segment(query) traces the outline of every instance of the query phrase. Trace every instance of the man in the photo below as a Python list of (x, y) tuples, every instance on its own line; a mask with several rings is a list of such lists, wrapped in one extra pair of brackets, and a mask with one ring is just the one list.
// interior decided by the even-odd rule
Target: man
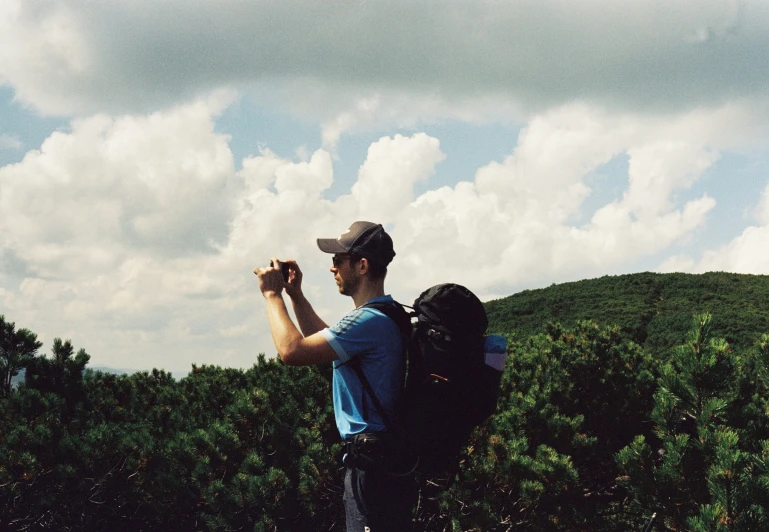
[[(320, 250), (333, 255), (331, 271), (341, 294), (352, 297), (356, 308), (331, 328), (318, 316), (302, 292), (302, 273), (296, 261), (288, 261), (288, 278), (284, 280), (279, 259), (272, 258), (272, 267), (254, 269), (266, 301), (270, 329), (280, 358), (286, 365), (311, 365), (332, 362), (334, 366), (333, 379), (333, 401), (337, 427), (346, 445), (344, 502), (348, 532), (411, 530), (412, 478), (400, 463), (402, 454), (393, 440), (392, 430), (396, 404), (401, 394), (405, 370), (404, 346), (399, 326), (379, 310), (365, 306), (373, 303), (394, 305), (392, 298), (384, 292), (384, 282), (388, 265), (395, 256), (392, 240), (381, 225), (357, 220), (338, 238), (316, 240)], [(282, 295), (283, 288), (289, 296), (299, 325), (299, 330), (289, 317)], [(370, 390), (362, 382), (357, 370), (363, 374)]]

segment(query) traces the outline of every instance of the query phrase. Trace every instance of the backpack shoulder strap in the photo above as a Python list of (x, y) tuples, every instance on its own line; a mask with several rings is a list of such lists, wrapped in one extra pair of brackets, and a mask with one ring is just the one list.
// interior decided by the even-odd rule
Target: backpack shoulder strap
[[(406, 351), (411, 334), (411, 315), (404, 310), (403, 306), (399, 303), (392, 304), (383, 302), (374, 302), (363, 305), (361, 308), (373, 308), (381, 312), (390, 319), (395, 322), (399, 329), (403, 340), (403, 350)], [(368, 380), (363, 372), (358, 359), (354, 357), (347, 362), (357, 375), (363, 387), (370, 397), (375, 407), (382, 417), (386, 427), (389, 432), (394, 432), (396, 425), (382, 406)]]
[(404, 340), (404, 348), (406, 347), (411, 336), (412, 327), (411, 319), (416, 313), (406, 311), (403, 304), (395, 302), (393, 304), (384, 302), (372, 302), (364, 305), (359, 308), (371, 308), (376, 309), (395, 322), (399, 329)]
[(354, 370), (360, 381), (364, 389), (368, 394), (372, 401), (376, 409), (380, 414), (388, 432), (394, 432), (396, 426), (394, 422), (387, 413), (378, 399), (368, 380), (362, 370), (359, 359), (356, 357), (349, 361), (349, 366)]

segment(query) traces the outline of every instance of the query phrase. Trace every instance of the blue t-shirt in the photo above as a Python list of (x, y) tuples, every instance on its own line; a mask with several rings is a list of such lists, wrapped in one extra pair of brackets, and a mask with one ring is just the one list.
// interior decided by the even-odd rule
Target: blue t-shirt
[[(335, 351), (339, 359), (334, 362), (333, 387), (333, 400), (336, 423), (341, 437), (346, 439), (358, 433), (386, 431), (385, 422), (353, 369), (347, 362), (356, 357), (378, 400), (386, 411), (390, 419), (394, 419), (396, 403), (402, 391), (405, 368), (405, 359), (400, 331), (395, 322), (374, 308), (358, 308), (346, 315), (334, 326), (325, 329), (320, 332)], [(388, 295), (374, 298), (367, 302), (393, 302), (392, 297)]]

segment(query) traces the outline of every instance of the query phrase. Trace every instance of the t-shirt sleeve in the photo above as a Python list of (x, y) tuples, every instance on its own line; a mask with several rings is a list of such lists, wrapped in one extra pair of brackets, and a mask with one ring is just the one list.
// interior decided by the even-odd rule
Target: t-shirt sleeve
[(321, 333), (331, 346), (341, 361), (346, 362), (355, 356), (372, 348), (377, 340), (375, 313), (369, 309), (356, 309), (343, 318), (333, 326), (322, 330)]

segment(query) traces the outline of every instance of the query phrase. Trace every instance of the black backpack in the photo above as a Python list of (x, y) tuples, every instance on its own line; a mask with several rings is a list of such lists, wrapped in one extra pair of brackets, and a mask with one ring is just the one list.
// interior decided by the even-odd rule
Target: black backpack
[[(460, 455), (474, 429), (495, 412), (503, 372), (485, 363), (484, 350), (485, 333), (488, 322), (484, 307), (478, 298), (468, 289), (456, 284), (441, 284), (426, 290), (414, 301), (413, 312), (407, 313), (401, 304), (372, 303), (365, 306), (379, 310), (395, 321), (407, 341), (407, 373), (403, 397), (398, 407), (396, 420), (384, 419), (389, 430), (405, 434), (410, 452), (418, 458), (418, 469), (429, 476), (451, 480), (459, 470)], [(381, 406), (358, 365), (353, 367), (377, 409), (382, 412)]]

